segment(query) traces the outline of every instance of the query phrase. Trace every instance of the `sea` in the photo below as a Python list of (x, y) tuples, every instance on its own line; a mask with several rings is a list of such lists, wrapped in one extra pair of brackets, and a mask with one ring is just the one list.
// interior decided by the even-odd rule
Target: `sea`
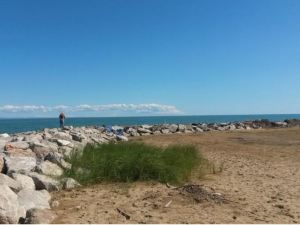
[[(240, 122), (242, 121), (262, 119), (267, 119), (271, 121), (282, 121), (285, 119), (300, 119), (300, 114), (261, 114), (259, 115), (204, 115), (196, 116), (198, 115), (188, 116), (155, 116), (133, 117), (103, 117), (67, 118), (65, 121), (65, 125), (80, 126), (87, 126), (91, 125), (95, 126), (110, 125), (118, 125), (122, 126), (137, 125), (146, 124), (150, 125), (157, 124), (170, 124), (174, 123), (177, 124), (206, 123)], [(42, 130), (45, 128), (54, 128), (59, 127), (59, 122), (58, 118), (17, 118), (15, 119), (0, 119), (0, 133), (6, 133), (10, 134), (31, 131), (37, 131)]]

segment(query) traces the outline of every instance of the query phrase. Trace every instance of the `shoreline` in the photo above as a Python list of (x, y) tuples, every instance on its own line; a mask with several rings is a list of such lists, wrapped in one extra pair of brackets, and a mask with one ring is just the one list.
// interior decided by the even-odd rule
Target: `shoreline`
[[(111, 132), (115, 132), (114, 127), (115, 129), (119, 128), (123, 130), (125, 136), (142, 136), (150, 134), (168, 134), (181, 132), (184, 133), (192, 133), (212, 131), (241, 130), (259, 129), (266, 128), (285, 128), (289, 127), (300, 126), (300, 119), (296, 118), (286, 119), (279, 121), (272, 121), (267, 119), (251, 120), (247, 120), (239, 122), (235, 122), (205, 123), (171, 123), (149, 124), (123, 125), (104, 126), (93, 125), (77, 126), (67, 125), (63, 130), (81, 129), (90, 128), (97, 129), (103, 132), (108, 127), (112, 128)], [(20, 132), (10, 133), (6, 132), (0, 133), (0, 138), (3, 137), (13, 136), (26, 134), (42, 133), (48, 130), (52, 130), (57, 131), (61, 129), (56, 127), (54, 128), (47, 128), (35, 130), (31, 130)]]
[[(147, 124), (149, 125), (166, 124), (177, 124), (208, 123), (228, 123), (259, 120), (266, 119), (272, 122), (284, 121), (286, 119), (300, 119), (300, 114), (274, 114), (266, 115), (263, 114), (259, 115), (222, 115), (200, 116), (155, 116), (133, 117), (83, 117), (85, 118), (78, 117), (74, 118), (70, 117), (67, 117), (65, 125), (77, 127), (88, 126), (120, 125), (121, 126), (135, 126)], [(46, 128), (57, 128), (59, 125), (57, 118), (29, 118), (23, 119), (19, 118), (17, 119), (0, 119), (0, 133), (7, 133), (12, 134), (30, 131), (40, 131)]]

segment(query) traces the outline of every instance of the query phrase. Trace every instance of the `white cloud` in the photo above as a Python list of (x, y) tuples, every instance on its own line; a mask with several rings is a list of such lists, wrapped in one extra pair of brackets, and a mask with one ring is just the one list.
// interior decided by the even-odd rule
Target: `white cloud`
[(152, 103), (150, 104), (118, 104), (96, 105), (92, 105), (84, 104), (72, 106), (62, 105), (51, 106), (37, 105), (6, 105), (0, 106), (0, 112), (5, 113), (47, 113), (64, 111), (65, 112), (101, 112), (114, 111), (127, 112), (155, 114), (181, 114), (181, 111), (176, 108), (175, 106), (171, 105), (164, 105)]

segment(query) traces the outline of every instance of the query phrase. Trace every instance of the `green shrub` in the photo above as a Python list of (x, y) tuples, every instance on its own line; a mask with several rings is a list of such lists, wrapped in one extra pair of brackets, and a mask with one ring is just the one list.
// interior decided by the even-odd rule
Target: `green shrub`
[(131, 182), (141, 180), (156, 180), (161, 182), (180, 183), (187, 181), (190, 177), (193, 169), (197, 168), (200, 164), (202, 158), (197, 149), (193, 146), (186, 145), (178, 146), (170, 146), (164, 149), (157, 147), (134, 142), (122, 142), (115, 144), (105, 144), (97, 146), (86, 146), (83, 151), (73, 154), (69, 160), (72, 165), (72, 169), (67, 171), (65, 175), (73, 178), (84, 184), (98, 183), (104, 181)]

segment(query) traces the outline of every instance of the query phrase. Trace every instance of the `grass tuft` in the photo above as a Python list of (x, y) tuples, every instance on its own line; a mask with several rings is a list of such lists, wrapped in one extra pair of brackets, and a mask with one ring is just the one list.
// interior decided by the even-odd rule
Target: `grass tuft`
[(174, 146), (170, 146), (164, 149), (158, 147), (135, 142), (121, 142), (116, 144), (105, 144), (97, 146), (87, 146), (80, 152), (74, 153), (69, 160), (72, 165), (72, 169), (66, 171), (66, 176), (71, 177), (77, 180), (82, 184), (92, 184), (105, 181), (118, 182), (127, 182), (153, 180), (161, 182), (177, 183), (181, 183), (189, 180), (193, 170), (199, 167), (203, 158), (195, 147), (190, 145)]

